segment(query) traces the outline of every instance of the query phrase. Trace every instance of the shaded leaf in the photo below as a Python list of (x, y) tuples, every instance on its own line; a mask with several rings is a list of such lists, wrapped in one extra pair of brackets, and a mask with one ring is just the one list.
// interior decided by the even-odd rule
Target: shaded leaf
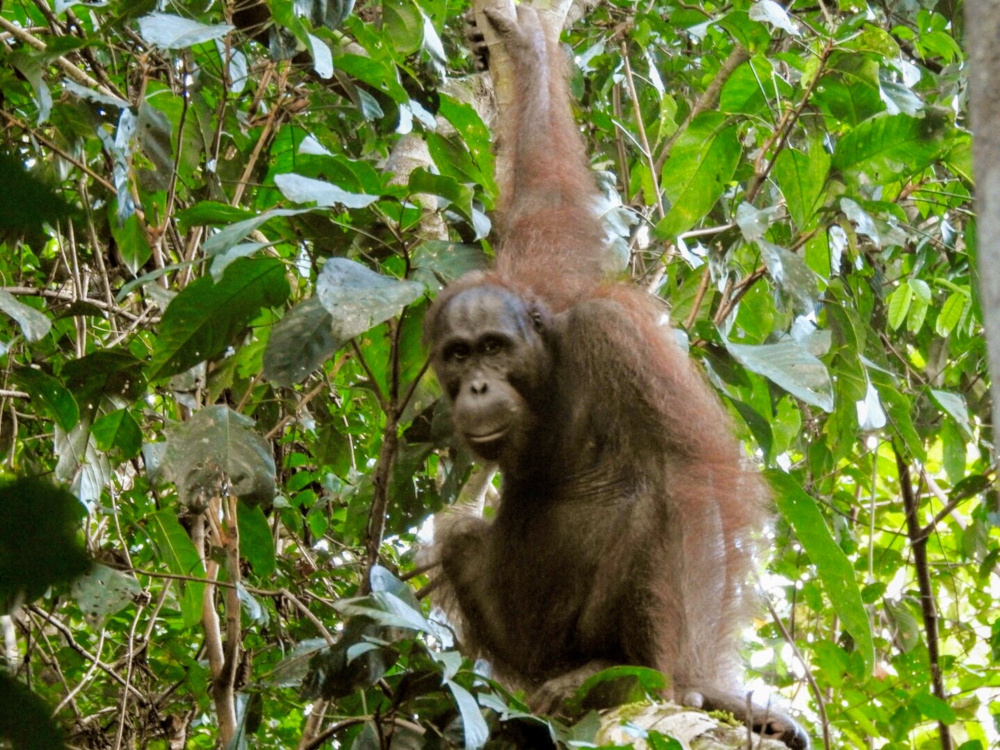
[(102, 416), (93, 423), (92, 432), (98, 448), (106, 452), (116, 449), (120, 450), (125, 458), (133, 458), (138, 455), (141, 449), (142, 439), (141, 429), (127, 409), (119, 409)]
[(240, 538), (240, 551), (253, 568), (254, 574), (260, 578), (265, 578), (273, 573), (276, 568), (276, 560), (274, 548), (274, 541), (269, 524), (260, 506), (253, 507), (241, 504), (238, 510), (238, 526)]
[(264, 376), (277, 385), (287, 387), (302, 381), (318, 368), (348, 340), (335, 337), (333, 330), (333, 317), (323, 306), (318, 297), (313, 296), (291, 308), (272, 330), (264, 356)]
[(34, 404), (42, 412), (54, 420), (62, 429), (69, 431), (78, 423), (80, 416), (78, 405), (72, 394), (55, 378), (36, 368), (26, 367), (17, 369), (14, 374), (14, 379), (30, 396)]
[(376, 273), (358, 263), (342, 258), (330, 258), (324, 266), (316, 283), (316, 294), (323, 306), (333, 317), (334, 338), (345, 341), (400, 313), (404, 307), (420, 298), (424, 292), (423, 284), (399, 280)]
[[(51, 327), (51, 322), (45, 314), (19, 301), (7, 291), (0, 289), (0, 310), (15, 320), (22, 330), (26, 340), (30, 342), (37, 341), (47, 335)], [(0, 204), (5, 207), (2, 213), (6, 213), (9, 204), (5, 203), (2, 196), (3, 188), (0, 186)], [(0, 181), (4, 177), (0, 175)], [(0, 232), (4, 228), (0, 226)]]
[(70, 591), (84, 615), (93, 620), (100, 621), (106, 616), (114, 614), (122, 609), (143, 593), (143, 587), (135, 578), (103, 565), (94, 565), (88, 573), (75, 581)]
[(218, 285), (208, 276), (202, 277), (186, 287), (171, 301), (164, 314), (147, 373), (151, 381), (185, 371), (197, 364), (223, 353), (262, 307), (280, 305), (290, 293), (281, 261), (271, 258), (255, 259), (239, 258), (227, 267)]
[[(148, 517), (147, 529), (153, 542), (156, 546), (160, 557), (171, 573), (204, 579), (205, 572), (197, 552), (187, 533), (179, 523), (176, 513), (168, 508), (154, 513)], [(204, 584), (191, 581), (178, 582), (181, 593), (181, 611), (185, 625), (191, 626), (201, 621), (203, 602)]]
[(800, 230), (809, 226), (820, 198), (824, 191), (831, 159), (817, 142), (808, 154), (789, 148), (784, 149), (777, 157), (772, 173), (785, 199), (790, 214)]
[(209, 498), (232, 492), (251, 507), (272, 501), (276, 493), (275, 474), (276, 470), (269, 443), (255, 432), (253, 420), (236, 412), (224, 405), (214, 405), (200, 410), (190, 419), (169, 429), (162, 467), (168, 479), (177, 485), (179, 498), (186, 504), (204, 508)]
[(57, 728), (51, 717), (51, 708), (24, 686), (4, 672), (0, 672), (0, 739), (8, 739), (15, 750), (60, 750), (65, 747), (61, 733)]
[(19, 479), (0, 487), (0, 613), (7, 614), (15, 601), (32, 602), (51, 586), (68, 583), (88, 569), (90, 562), (83, 548), (80, 524), (86, 510), (76, 497), (43, 481), (32, 479)]

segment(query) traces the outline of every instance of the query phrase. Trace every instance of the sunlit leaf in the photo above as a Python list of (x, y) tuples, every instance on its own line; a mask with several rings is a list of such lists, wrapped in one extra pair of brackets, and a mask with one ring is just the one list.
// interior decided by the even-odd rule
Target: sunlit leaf
[(741, 152), (737, 127), (728, 124), (722, 113), (706, 112), (696, 118), (677, 142), (663, 168), (660, 186), (670, 203), (670, 211), (655, 227), (658, 237), (673, 237), (691, 228), (712, 209), (735, 171)]
[(164, 13), (153, 13), (138, 20), (141, 35), (148, 43), (167, 49), (182, 49), (220, 38), (236, 29), (232, 26), (227, 24), (205, 25), (188, 18)]
[(789, 339), (777, 343), (758, 345), (745, 345), (726, 342), (726, 348), (735, 359), (752, 371), (764, 376), (805, 402), (819, 407), (829, 412), (834, 408), (833, 382), (825, 365), (799, 344)]

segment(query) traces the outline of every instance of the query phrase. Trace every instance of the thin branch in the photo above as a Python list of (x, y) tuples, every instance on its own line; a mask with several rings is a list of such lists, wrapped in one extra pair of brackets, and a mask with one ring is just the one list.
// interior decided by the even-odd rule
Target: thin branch
[[(912, 486), (909, 467), (903, 458), (897, 445), (893, 441), (893, 448), (908, 531), (920, 593), (920, 601), (926, 639), (932, 686), (935, 697), (945, 703), (948, 703), (940, 667), (939, 644), (939, 623), (935, 600), (933, 594), (930, 570), (926, 549), (927, 538), (920, 525), (918, 515), (918, 499)], [(938, 724), (942, 750), (952, 750), (953, 744), (948, 725), (939, 720)]]
[[(60, 55), (53, 60), (67, 76), (79, 84), (93, 89), (109, 97), (125, 100), (123, 96), (117, 92), (108, 88), (98, 81), (92, 78), (71, 61)], [(0, 16), (0, 28), (9, 33), (21, 42), (30, 46), (39, 51), (46, 51), (48, 46), (45, 42), (4, 18)]]
[(72, 164), (85, 173), (106, 189), (113, 195), (117, 195), (117, 191), (114, 185), (105, 178), (94, 171), (84, 163), (69, 154), (52, 141), (48, 139), (37, 131), (4, 110), (0, 110), (0, 114), (12, 125), (28, 133), (42, 145), (55, 153), (61, 158)]
[(627, 45), (624, 39), (619, 45), (624, 67), (624, 75), (630, 98), (632, 103), (635, 120), (643, 155), (649, 165), (650, 177), (656, 202), (655, 206), (658, 216), (662, 219), (665, 214), (659, 184), (658, 176), (659, 171), (653, 157), (645, 129), (637, 91), (635, 85), (629, 58)]
[(821, 689), (816, 682), (807, 662), (798, 649), (794, 639), (771, 603), (770, 597), (764, 597), (773, 621), (782, 633), (782, 637), (792, 650), (794, 656), (803, 669), (806, 680), (815, 698), (823, 732), (823, 741), (825, 750), (831, 750), (831, 741), (829, 723), (826, 711), (825, 702)]

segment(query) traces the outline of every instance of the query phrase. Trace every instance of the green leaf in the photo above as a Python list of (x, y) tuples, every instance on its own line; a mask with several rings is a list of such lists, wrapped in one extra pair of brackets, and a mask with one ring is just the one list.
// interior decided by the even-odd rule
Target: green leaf
[(191, 207), (179, 212), (176, 217), (185, 230), (195, 226), (218, 224), (230, 224), (256, 217), (246, 209), (213, 201), (201, 201)]
[(481, 158), (474, 161), (461, 139), (455, 137), (449, 138), (437, 133), (426, 133), (425, 138), (435, 165), (441, 174), (454, 178), (461, 183), (490, 184), (492, 180), (484, 176), (479, 165), (484, 162)]
[[(73, 210), (65, 201), (40, 179), (24, 168), (24, 162), (0, 150), (0, 207), (0, 240), (9, 234), (19, 235), (25, 234), (32, 238), (42, 234), (45, 222), (54, 223), (73, 215)], [(16, 316), (0, 303), (0, 309), (16, 318)]]
[(222, 354), (262, 307), (282, 305), (289, 292), (282, 262), (273, 258), (253, 259), (239, 258), (227, 267), (221, 281), (217, 285), (209, 275), (198, 279), (183, 290), (171, 301), (164, 314), (147, 373), (150, 380), (161, 379), (187, 370), (201, 362)]
[(438, 114), (452, 124), (460, 134), (478, 168), (478, 173), (486, 179), (481, 184), (489, 196), (496, 196), (496, 186), (492, 176), (494, 172), (494, 159), (492, 147), (492, 134), (483, 122), (475, 108), (468, 104), (460, 102), (448, 96), (441, 95)]
[(957, 720), (954, 711), (947, 703), (925, 691), (923, 691), (911, 696), (912, 701), (926, 718), (938, 721), (947, 724), (952, 724)]
[(202, 503), (207, 498), (223, 494), (223, 487), (252, 507), (270, 503), (276, 495), (275, 467), (270, 444), (256, 433), (253, 420), (221, 404), (200, 409), (192, 418), (169, 429), (163, 459), (163, 469), (167, 477), (176, 484), (181, 501), (187, 505)]
[(802, 257), (783, 248), (759, 238), (757, 243), (766, 267), (772, 278), (793, 301), (796, 312), (802, 315), (809, 315), (814, 309), (818, 292), (816, 276), (806, 264)]
[(934, 389), (929, 390), (932, 398), (943, 411), (950, 416), (968, 437), (973, 437), (967, 405), (964, 397), (960, 394)]
[(897, 330), (906, 319), (911, 304), (912, 296), (912, 288), (907, 284), (900, 284), (892, 293), (889, 297), (888, 302), (888, 321), (890, 326), (893, 330)]
[(105, 617), (116, 613), (125, 607), (142, 594), (143, 588), (135, 578), (103, 565), (95, 565), (88, 573), (74, 581), (71, 592), (81, 610), (89, 620), (101, 622)]
[(21, 328), (26, 340), (30, 342), (37, 341), (47, 335), (51, 327), (51, 322), (45, 314), (19, 301), (7, 291), (0, 289), (0, 310), (15, 320)]
[(803, 230), (812, 224), (815, 219), (815, 210), (825, 187), (830, 165), (830, 159), (819, 142), (813, 142), (808, 155), (788, 147), (780, 153), (775, 161), (772, 173), (785, 199), (789, 212), (799, 229)]
[(775, 491), (775, 499), (782, 514), (795, 531), (797, 537), (813, 563), (826, 589), (831, 605), (855, 641), (857, 649), (864, 661), (866, 675), (871, 675), (875, 656), (871, 627), (850, 560), (836, 543), (814, 499), (805, 492), (791, 476), (779, 471), (767, 471), (766, 475)]
[(833, 167), (845, 172), (861, 171), (878, 183), (899, 182), (926, 168), (940, 152), (946, 122), (941, 116), (929, 114), (920, 119), (900, 114), (873, 118), (861, 123), (838, 142), (833, 157)]
[(669, 158), (664, 165), (661, 180), (661, 189), (672, 204), (668, 213), (656, 226), (656, 235), (661, 238), (675, 237), (690, 229), (711, 211), (734, 174), (741, 154), (737, 126), (725, 126), (726, 118), (722, 113), (707, 112), (696, 117), (675, 144)]
[[(175, 574), (204, 579), (205, 572), (197, 552), (187, 533), (180, 524), (174, 511), (169, 508), (153, 513), (148, 518), (147, 529), (153, 542), (157, 547), (159, 555), (169, 571)], [(204, 584), (190, 581), (182, 581), (177, 583), (181, 591), (181, 611), (185, 625), (189, 627), (199, 623), (202, 615)]]
[(88, 569), (90, 562), (84, 551), (79, 530), (85, 509), (78, 499), (68, 492), (36, 479), (20, 479), (0, 487), (0, 613), (7, 614), (15, 603), (28, 604), (43, 594), (49, 587), (67, 583)]
[(209, 26), (197, 22), (191, 19), (164, 13), (153, 13), (138, 20), (141, 35), (149, 43), (165, 49), (182, 49), (223, 37), (236, 29), (232, 25), (220, 24)]
[(922, 327), (929, 307), (928, 303), (915, 296), (911, 303), (907, 319), (907, 328), (912, 333), (917, 333)]
[(15, 750), (61, 750), (66, 747), (61, 734), (51, 717), (52, 707), (48, 706), (37, 696), (5, 672), (0, 672), (0, 739), (8, 739)]
[(202, 247), (203, 252), (210, 257), (225, 252), (241, 241), (248, 235), (273, 218), (294, 216), (316, 210), (311, 208), (303, 209), (273, 209), (248, 219), (243, 220), (229, 226), (206, 239)]
[(938, 335), (944, 337), (948, 336), (955, 328), (959, 324), (966, 305), (967, 295), (957, 292), (953, 292), (946, 300), (941, 309), (935, 321), (935, 330)]
[(447, 680), (446, 684), (452, 693), (458, 706), (463, 728), (465, 750), (475, 750), (484, 746), (489, 736), (489, 729), (482, 715), (478, 704), (473, 696), (463, 687), (451, 680)]
[(913, 290), (915, 298), (918, 299), (926, 304), (930, 304), (932, 300), (932, 296), (930, 286), (923, 280), (911, 277), (907, 282), (907, 283)]
[(345, 341), (400, 313), (404, 307), (420, 298), (424, 293), (423, 284), (395, 279), (379, 274), (358, 263), (342, 258), (331, 258), (325, 264), (316, 283), (316, 293), (323, 305), (333, 318), (334, 338)]
[(116, 449), (122, 452), (123, 456), (127, 459), (136, 457), (141, 450), (142, 438), (141, 429), (127, 409), (119, 409), (101, 417), (94, 422), (91, 429), (98, 448), (106, 452)]
[(394, 0), (390, 2), (382, 2), (383, 26), (387, 37), (400, 55), (407, 56), (419, 50), (423, 39), (423, 20), (419, 10), (413, 0)]
[[(762, 81), (772, 80), (773, 70), (766, 58), (755, 58), (738, 67), (725, 83), (719, 97), (719, 111), (729, 114), (740, 114), (755, 115), (766, 106), (767, 98), (762, 88)], [(755, 72), (755, 67), (761, 69)]]
[[(110, 218), (109, 225), (113, 236), (125, 265), (133, 275), (137, 275), (150, 258), (152, 253), (147, 236), (141, 225), (137, 214), (132, 214), (120, 224), (116, 218)], [(114, 216), (114, 207), (109, 205), (109, 213)]]
[(72, 394), (58, 380), (38, 369), (27, 367), (15, 370), (14, 379), (30, 396), (33, 404), (42, 413), (53, 419), (62, 429), (69, 431), (78, 423), (80, 416), (78, 405)]
[(314, 296), (307, 299), (290, 309), (271, 331), (264, 356), (264, 377), (277, 385), (286, 387), (301, 382), (324, 363), (335, 352), (345, 344), (347, 340), (335, 336), (333, 330), (333, 317), (323, 306), (319, 298)]
[(789, 339), (773, 344), (747, 345), (725, 342), (726, 348), (734, 358), (750, 370), (766, 377), (795, 396), (828, 412), (832, 412), (834, 405), (833, 383), (825, 365), (794, 340)]
[(263, 579), (271, 575), (276, 569), (276, 561), (274, 547), (274, 541), (268, 521), (260, 505), (253, 507), (241, 503), (238, 508), (238, 525), (241, 555), (250, 563), (256, 576)]
[(472, 188), (450, 177), (432, 174), (422, 167), (412, 170), (407, 184), (412, 194), (426, 193), (443, 198), (448, 203), (471, 224), (473, 223), (473, 204), (474, 192)]
[(291, 173), (276, 175), (274, 179), (275, 184), (288, 200), (298, 203), (310, 203), (314, 202), (320, 207), (330, 207), (338, 204), (350, 209), (359, 209), (367, 207), (379, 199), (379, 195), (366, 195), (350, 193), (327, 181), (314, 179)]

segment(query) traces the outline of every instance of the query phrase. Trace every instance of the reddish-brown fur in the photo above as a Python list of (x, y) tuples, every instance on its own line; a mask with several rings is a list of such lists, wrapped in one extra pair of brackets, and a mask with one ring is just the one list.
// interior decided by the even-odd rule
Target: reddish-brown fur
[[(676, 699), (746, 714), (739, 678), (738, 631), (747, 623), (752, 595), (749, 583), (759, 537), (767, 519), (768, 492), (731, 434), (727, 413), (675, 341), (660, 302), (626, 284), (604, 281), (607, 250), (604, 231), (595, 209), (597, 191), (570, 108), (560, 49), (529, 8), (519, 7), (517, 21), (489, 16), (512, 59), (516, 88), (515, 107), (502, 121), (501, 146), (510, 151), (512, 165), (498, 212), (499, 245), (495, 270), (461, 279), (442, 293), (428, 315), (427, 330), (439, 376), (458, 408), (470, 378), (476, 378), (478, 392), (506, 390), (526, 371), (548, 385), (524, 387), (504, 405), (516, 419), (497, 455), (504, 475), (503, 496), (494, 522), (452, 517), (437, 527), (445, 588), (457, 613), (466, 645), (492, 661), (501, 675), (533, 692), (533, 705), (550, 710), (588, 675), (613, 663), (656, 667), (670, 678)], [(479, 303), (489, 309), (522, 309), (509, 319), (537, 321), (542, 344), (530, 330), (512, 347), (503, 367), (465, 343), (459, 362), (449, 361), (448, 342), (471, 327), (467, 320)], [(757, 709), (753, 720), (797, 748), (809, 743), (799, 727), (781, 714)], [(495, 323), (500, 332), (529, 330), (504, 318)], [(544, 373), (531, 364), (544, 347)], [(470, 434), (470, 418), (455, 415)]]

